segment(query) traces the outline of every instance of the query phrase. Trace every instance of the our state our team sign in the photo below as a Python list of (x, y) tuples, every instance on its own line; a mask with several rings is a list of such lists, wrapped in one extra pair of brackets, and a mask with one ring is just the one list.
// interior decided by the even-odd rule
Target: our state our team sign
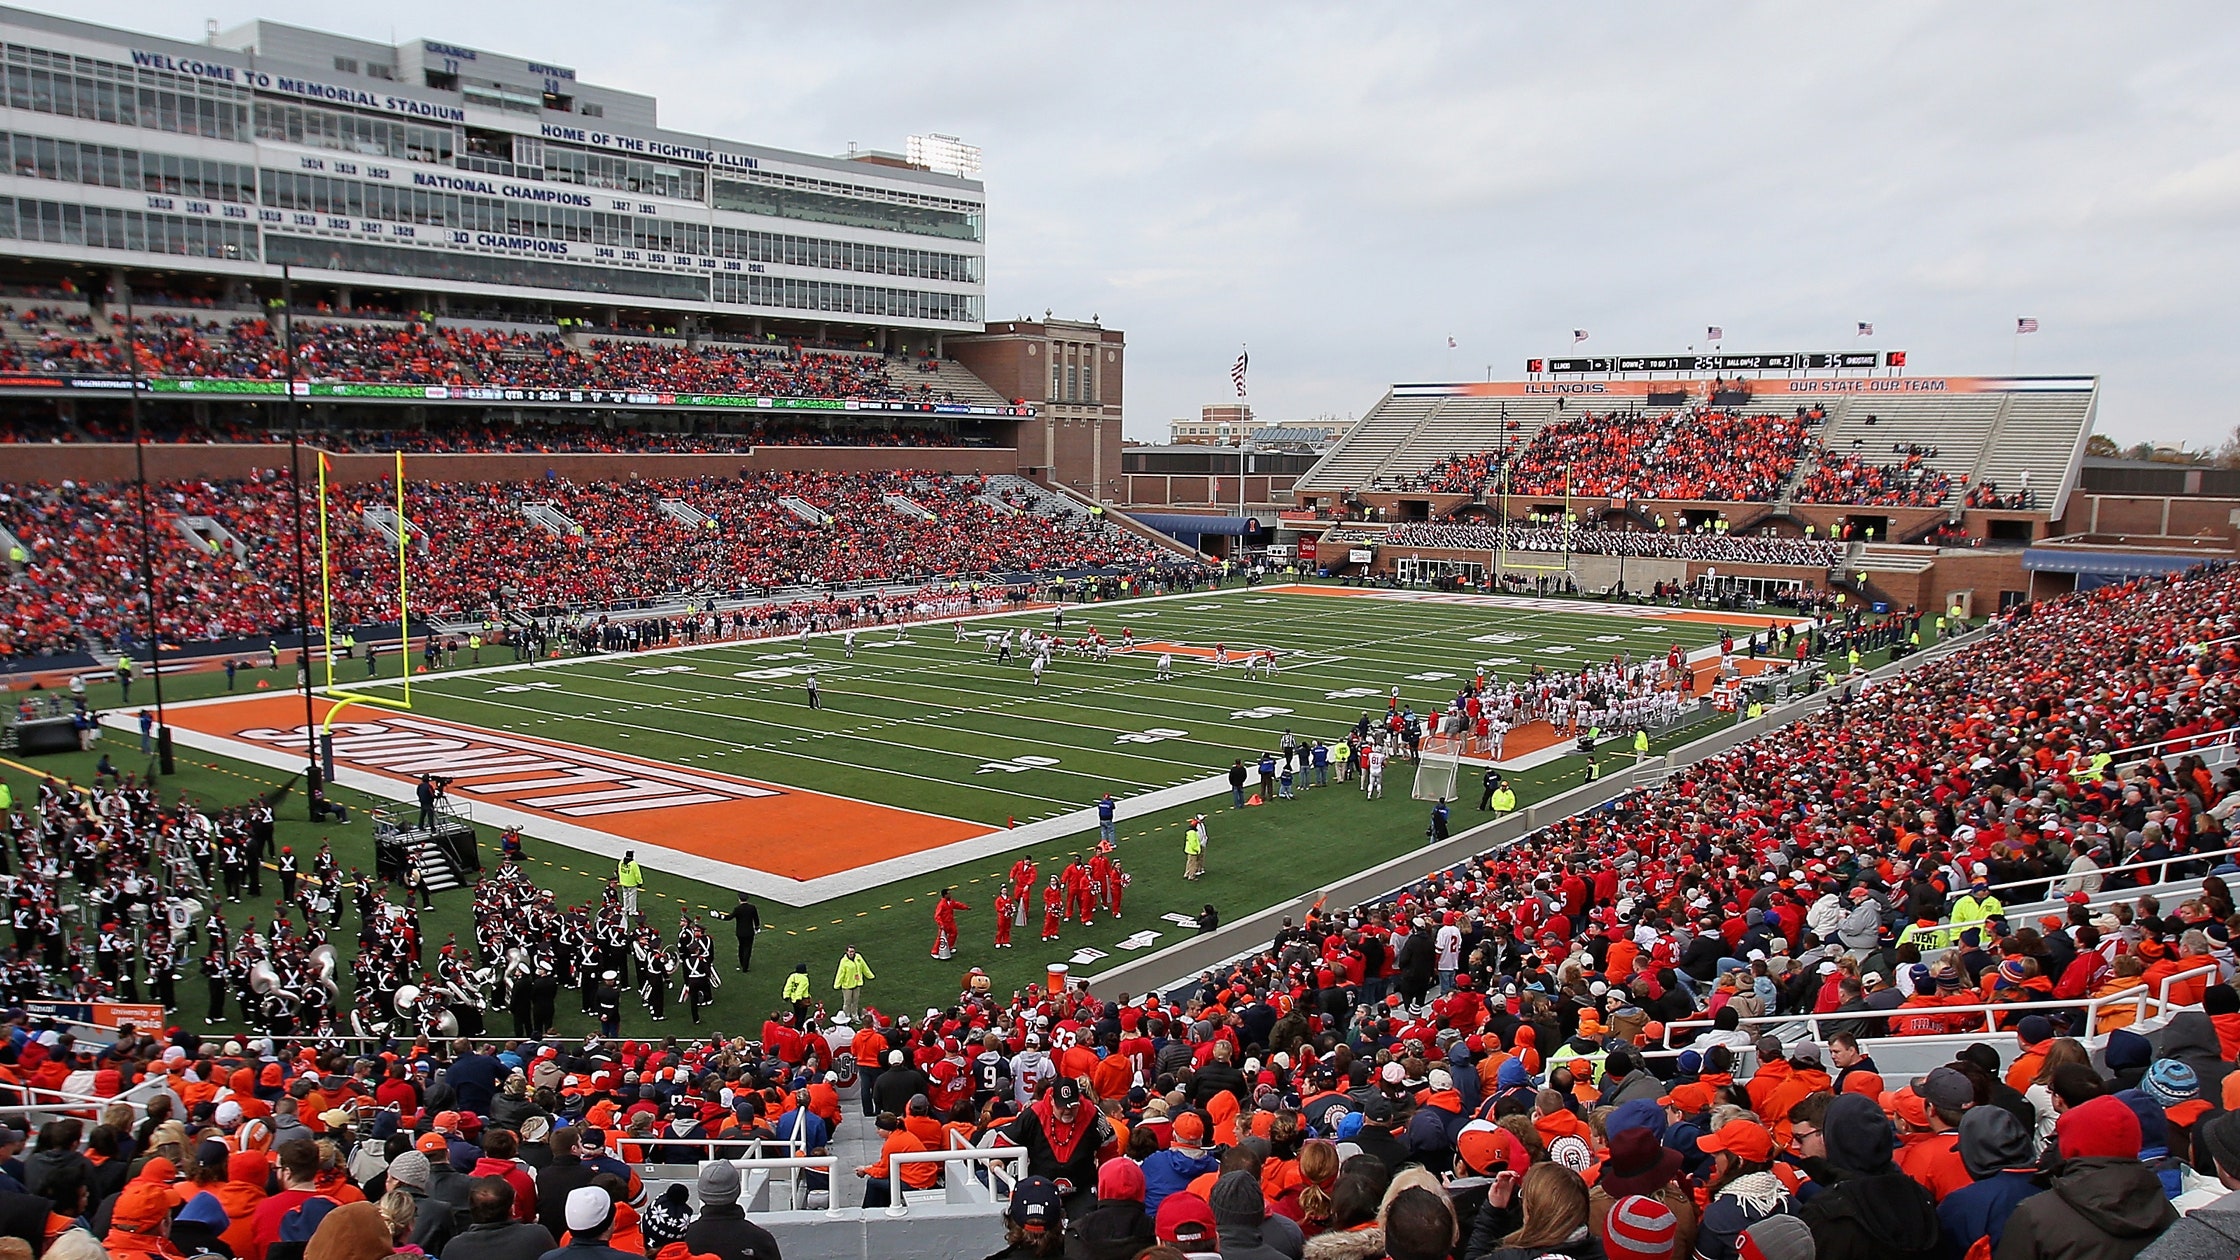
[[(527, 817), (535, 831), (602, 854), (631, 846), (695, 858), (682, 872), (721, 881), (726, 869), (762, 872), (793, 881), (814, 881), (986, 834), (981, 824), (535, 736), (483, 728), (408, 712), (352, 705), (331, 727), (338, 781), (358, 787), (353, 771), (374, 777), (373, 790), (409, 805), (420, 776), (434, 774), (449, 780), (448, 795), (472, 805), (481, 821)], [(306, 743), (301, 697), (287, 694), (173, 707), (173, 730), (192, 746), (230, 754), (284, 771), (304, 768)], [(336, 702), (321, 698), (314, 702), (321, 721)]]

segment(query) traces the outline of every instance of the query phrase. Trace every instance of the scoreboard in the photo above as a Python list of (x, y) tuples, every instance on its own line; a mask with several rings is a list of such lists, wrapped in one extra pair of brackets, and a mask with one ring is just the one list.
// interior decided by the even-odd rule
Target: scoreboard
[(1906, 367), (1907, 351), (1806, 352), (1747, 354), (1534, 358), (1526, 360), (1526, 371), (1531, 374), (1617, 374), (1639, 372), (1702, 373), (1893, 368)]

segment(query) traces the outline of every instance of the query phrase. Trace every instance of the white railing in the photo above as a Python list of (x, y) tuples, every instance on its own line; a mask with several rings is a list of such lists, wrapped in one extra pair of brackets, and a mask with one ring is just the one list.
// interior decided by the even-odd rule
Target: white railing
[(2127, 768), (2141, 763), (2149, 757), (2171, 748), (2180, 753), (2199, 752), (2240, 743), (2240, 725), (2120, 749), (2108, 750), (2112, 766)]
[[(2044, 885), (2051, 896), (2020, 904), (2035, 904), (2039, 901), (2057, 901), (2066, 895), (2059, 886), (2097, 876), (2103, 877), (2103, 892), (2092, 895), (2098, 904), (2130, 899), (2154, 884), (2171, 882), (2167, 872), (2171, 866), (2207, 861), (2214, 865), (2214, 859), (2229, 858), (2240, 865), (2240, 845), (2221, 849), (2173, 855), (2166, 858), (2129, 862), (2077, 872), (2048, 873), (2034, 878), (2008, 881), (1991, 885), (1988, 890), (1995, 894), (2008, 890)], [(2122, 890), (2120, 897), (2107, 890), (2105, 876), (2150, 870), (2156, 871), (2156, 878), (2148, 885), (2135, 885)], [(1974, 926), (1974, 923), (1956, 925), (1949, 921), (1936, 925), (1939, 930), (1956, 926)]]
[[(1909, 1015), (1930, 1014), (1940, 1018), (1956, 1015), (1984, 1015), (1983, 1028), (1952, 1030), (1951, 1035), (1999, 1034), (1999, 1016), (2040, 1012), (2072, 1012), (2082, 1007), (2087, 1015), (2081, 1039), (2094, 1037), (2100, 1009), (2133, 1003), (2136, 1021), (2150, 1018), (2150, 1004), (2155, 1015), (2170, 1013), (2169, 991), (2179, 981), (2220, 971), (2219, 965), (2213, 962), (2167, 977), (2153, 993), (2143, 987), (2103, 997), (2011, 1003), (1985, 1003), (1893, 1008), (1887, 1010), (1805, 1013), (1748, 1017), (1737, 1020), (1740, 1027), (1770, 1029), (1805, 1024), (1812, 1040), (1826, 1040), (1821, 1032), (1823, 1023), (1844, 1025), (1900, 1019)], [(1684, 1030), (1712, 1028), (1712, 1019), (1679, 1020), (1666, 1025), (1662, 1049), (1673, 1051), (1687, 1048), (1687, 1043), (1674, 1044), (1674, 1033)], [(1877, 1040), (1905, 1040), (1904, 1034), (1894, 1034)]]
[[(728, 1161), (741, 1171), (743, 1181), (751, 1181), (754, 1173), (761, 1172), (766, 1182), (774, 1174), (783, 1172), (795, 1204), (805, 1203), (800, 1188), (801, 1174), (806, 1171), (822, 1172), (827, 1176), (829, 1184), (838, 1162), (837, 1156), (828, 1153), (820, 1155), (803, 1155), (783, 1157), (760, 1157)], [(826, 1215), (835, 1219), (845, 1218), (846, 1210), (837, 1206), (837, 1199), (828, 1199)], [(752, 1197), (743, 1192), (742, 1198)]]
[[(967, 1188), (970, 1201), (997, 1202), (999, 1196), (1008, 1197), (1008, 1190), (998, 1184), (998, 1179), (1015, 1183), (1022, 1175), (1026, 1149), (1017, 1145), (898, 1153), (888, 1157), (889, 1203), (884, 1212), (890, 1217), (905, 1217), (909, 1210), (902, 1175), (903, 1168), (910, 1164), (937, 1163), (943, 1165), (944, 1183), (952, 1188), (984, 1186), (986, 1198)], [(984, 1184), (977, 1177), (955, 1178), (949, 1165), (978, 1164), (986, 1169), (989, 1180)]]

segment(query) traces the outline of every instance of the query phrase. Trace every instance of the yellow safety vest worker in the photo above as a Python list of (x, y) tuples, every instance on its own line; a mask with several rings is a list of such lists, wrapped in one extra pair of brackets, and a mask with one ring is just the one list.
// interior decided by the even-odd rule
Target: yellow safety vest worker
[(866, 958), (858, 955), (844, 955), (839, 961), (833, 988), (840, 990), (859, 988), (868, 980), (875, 978)]
[(618, 885), (627, 888), (643, 887), (644, 879), (641, 865), (635, 861), (623, 861), (618, 863)]

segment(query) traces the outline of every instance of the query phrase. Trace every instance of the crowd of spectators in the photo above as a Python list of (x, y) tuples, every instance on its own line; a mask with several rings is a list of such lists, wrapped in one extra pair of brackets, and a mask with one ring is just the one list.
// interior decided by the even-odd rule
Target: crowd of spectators
[(1383, 537), (1392, 545), (1489, 551), (1499, 549), (1515, 551), (1666, 558), (1716, 562), (1803, 565), (1826, 568), (1839, 562), (1847, 545), (1840, 541), (1765, 535), (1739, 535), (1713, 530), (1679, 532), (1606, 528), (1565, 529), (1559, 526), (1468, 524), (1413, 522), (1395, 526)]
[[(332, 382), (538, 389), (583, 389), (873, 400), (959, 401), (940, 384), (931, 361), (812, 349), (801, 345), (708, 343), (696, 349), (679, 342), (473, 327), (427, 320), (331, 322), (299, 318), (293, 326), (295, 379)], [(275, 320), (261, 315), (222, 316), (185, 309), (158, 308), (135, 314), (139, 372), (148, 376), (270, 381), (290, 378), (287, 348)], [(16, 336), (0, 340), (0, 372), (116, 374), (126, 371), (124, 317), (114, 311), (104, 319), (70, 307), (0, 308), (17, 327)]]
[[(236, 1257), (380, 1260), (396, 1250), (461, 1260), (538, 1255), (572, 1233), (569, 1260), (777, 1257), (777, 1245), (739, 1210), (737, 1169), (704, 1163), (691, 1184), (651, 1194), (643, 1166), (703, 1160), (717, 1138), (775, 1138), (826, 1150), (841, 1131), (876, 1129), (881, 1183), (894, 1156), (963, 1142), (1016, 1147), (1029, 1175), (1005, 1210), (1006, 1260), (1176, 1254), (1299, 1260), (1683, 1260), (2195, 1260), (2231, 1252), (2240, 1173), (2232, 898), (2219, 870), (2240, 776), (2214, 776), (2189, 752), (2229, 738), (2240, 708), (2240, 569), (2134, 582), (2006, 611), (1987, 638), (1814, 714), (1369, 904), (1315, 907), (1257, 950), (1164, 997), (964, 988), (920, 1017), (871, 1009), (850, 1029), (776, 1009), (758, 1037), (722, 1033), (702, 1042), (484, 1037), (362, 1046), (128, 1031), (104, 1052), (6, 1020), (0, 1092), (79, 1082), (92, 1094), (155, 1085), (154, 1110), (44, 1129), (18, 1180), (47, 1207), (0, 1221), (68, 1260), (180, 1253), (158, 1239), (231, 1234)], [(2178, 1012), (2150, 1036), (2119, 1027), (2094, 1053), (2078, 1038), (2095, 995), (2125, 999), (2141, 978), (2173, 977)], [(1872, 1037), (1959, 1032), (1951, 1060), (1915, 1076), (1877, 1066)], [(2188, 858), (2198, 894), (2145, 899), (2124, 858)], [(1792, 1041), (1746, 1019), (1805, 1011), (1855, 1025)], [(2004, 914), (1994, 883), (2018, 903), (2044, 891), (2082, 894), (2027, 924)], [(2163, 754), (2126, 767), (2115, 752), (2173, 739)], [(1924, 951), (1921, 924), (1951, 932), (1952, 948)], [(842, 1100), (849, 1069), (860, 1071), (860, 1107)], [(906, 1186), (932, 1189), (941, 1173), (912, 1168)]]
[[(435, 415), (427, 428), (329, 428), (306, 431), (302, 440), (323, 450), (339, 453), (580, 453), (729, 454), (764, 446), (948, 447), (984, 444), (949, 428), (898, 419), (887, 425), (869, 413), (842, 424), (814, 421), (762, 421), (692, 432), (674, 432), (597, 424), (561, 423), (511, 423), (489, 419), (462, 419), (454, 423)], [(153, 443), (286, 444), (293, 436), (289, 431), (258, 426), (215, 414), (204, 420), (181, 423), (168, 408), (143, 418), (142, 440)], [(67, 424), (50, 416), (0, 416), (0, 444), (126, 442), (133, 438), (128, 420), (83, 414)]]
[[(1508, 493), (1531, 497), (1566, 494), (1624, 499), (1769, 501), (1794, 470), (1808, 437), (1809, 418), (1690, 408), (1670, 412), (1587, 414), (1546, 423), (1508, 457)], [(1449, 455), (1418, 478), (1412, 488), (1454, 493), (1482, 493), (1497, 489), (1502, 475), (1503, 454), (1499, 450)]]
[(1935, 453), (1917, 448), (1893, 450), (1893, 459), (1877, 463), (1855, 452), (1838, 455), (1822, 449), (1819, 460), (1796, 497), (1802, 502), (1875, 507), (1933, 507), (1944, 501), (1954, 483), (1950, 475), (1925, 463)]
[[(140, 504), (132, 486), (67, 482), (55, 485), (0, 484), (0, 522), (23, 549), (8, 560), (22, 566), (0, 585), (0, 659), (86, 651), (87, 637), (104, 646), (143, 641), (148, 612), (143, 597)], [(293, 546), (286, 494), (269, 481), (241, 483), (166, 483), (149, 487), (149, 551), (167, 636), (183, 640), (253, 636), (293, 622), (292, 551), (237, 554), (220, 539), (179, 528), (187, 517), (206, 517), (225, 522), (244, 541)]]
[(1978, 481), (1969, 487), (1965, 496), (1965, 505), (1970, 508), (2005, 510), (2033, 510), (2036, 506), (2036, 500), (2028, 485), (2028, 478), (2026, 473), (2019, 488), (2010, 492), (2002, 492), (1998, 483), (1988, 480)]
[[(1076, 508), (1024, 506), (990, 493), (983, 479), (916, 473), (765, 473), (726, 478), (632, 482), (410, 483), (406, 511), (416, 535), (411, 582), (415, 609), (422, 615), (481, 616), (494, 609), (604, 607), (633, 599), (746, 597), (790, 586), (885, 583), (1144, 566), (1157, 558), (1152, 545)], [(84, 650), (84, 634), (107, 646), (134, 642), (142, 633), (139, 507), (129, 485), (0, 485), (0, 522), (23, 545), (22, 568), (0, 590), (0, 655), (25, 656)], [(250, 481), (165, 483), (151, 488), (151, 540), (166, 638), (196, 640), (262, 636), (295, 624), (293, 499), (284, 474)], [(395, 541), (363, 525), (365, 511), (387, 505), (394, 487), (370, 484), (331, 489), (329, 534), (337, 625), (395, 621)], [(530, 523), (523, 508), (548, 504), (555, 528)], [(209, 518), (231, 535), (241, 552), (213, 530), (194, 531), (192, 518)], [(662, 507), (673, 499), (702, 516), (690, 525)]]

